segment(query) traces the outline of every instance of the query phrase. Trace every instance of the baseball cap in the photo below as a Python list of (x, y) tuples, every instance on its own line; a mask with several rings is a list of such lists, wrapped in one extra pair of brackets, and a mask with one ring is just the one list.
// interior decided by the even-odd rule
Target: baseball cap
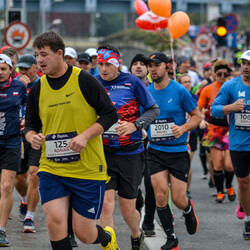
[(0, 54), (0, 63), (5, 63), (11, 67), (12, 69), (12, 63), (10, 57), (8, 57), (8, 56), (4, 54)]
[(153, 61), (158, 64), (163, 62), (167, 63), (169, 62), (168, 58), (165, 54), (160, 52), (156, 52), (149, 56), (149, 59), (146, 61), (147, 65), (149, 61)]
[(72, 58), (77, 58), (77, 53), (75, 49), (71, 47), (66, 47), (65, 50), (64, 56), (70, 56)]
[(98, 50), (94, 48), (90, 48), (86, 50), (85, 53), (88, 53), (90, 57), (95, 56), (99, 55), (98, 54), (97, 51)]
[(91, 63), (91, 59), (88, 53), (82, 52), (84, 53), (80, 53), (78, 56), (78, 61), (85, 61), (89, 63)]
[(244, 52), (239, 59), (239, 60), (244, 59), (250, 61), (250, 50), (248, 50)]
[(180, 65), (184, 62), (189, 61), (191, 60), (187, 57), (185, 56), (181, 56), (177, 58), (177, 64)]
[(143, 62), (145, 65), (148, 60), (148, 57), (147, 57), (142, 54), (136, 54), (132, 59), (130, 66), (130, 71), (133, 64), (134, 63), (137, 61), (142, 62)]
[(30, 68), (32, 65), (33, 64), (37, 65), (37, 61), (35, 57), (32, 55), (26, 54), (28, 55), (24, 55), (19, 58), (21, 59), (19, 59), (17, 64), (16, 67)]

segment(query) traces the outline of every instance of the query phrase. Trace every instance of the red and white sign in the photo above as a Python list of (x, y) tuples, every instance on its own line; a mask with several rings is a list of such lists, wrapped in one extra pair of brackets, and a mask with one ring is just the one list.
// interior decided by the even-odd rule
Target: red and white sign
[(201, 54), (195, 58), (197, 70), (198, 69), (201, 73), (203, 69), (203, 65), (206, 63), (211, 63), (212, 59), (209, 55), (204, 53), (205, 54)]
[(195, 48), (196, 49), (193, 45), (187, 45), (183, 47), (181, 47), (178, 51), (178, 56), (184, 56), (190, 58), (190, 57), (194, 57), (196, 54)]
[(6, 44), (16, 49), (17, 50), (21, 50), (25, 48), (28, 44), (31, 38), (31, 35), (29, 27), (25, 24), (20, 22), (13, 22), (6, 28), (5, 32), (5, 36), (4, 34)]
[(213, 42), (212, 36), (211, 38), (208, 33), (201, 33), (196, 36), (198, 37), (196, 37), (194, 42), (196, 47), (203, 53), (207, 52), (211, 49)]

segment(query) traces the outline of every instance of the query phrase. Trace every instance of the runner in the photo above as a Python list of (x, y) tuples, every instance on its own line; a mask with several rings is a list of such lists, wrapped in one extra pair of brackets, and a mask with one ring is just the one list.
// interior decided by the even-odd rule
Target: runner
[(66, 46), (64, 55), (65, 61), (66, 63), (72, 66), (78, 66), (77, 61), (77, 53), (75, 49), (71, 47), (67, 47)]
[[(38, 189), (39, 183), (39, 179), (37, 175), (41, 153), (41, 150), (34, 150), (24, 137), (23, 142), (24, 152), (24, 156), (21, 162), (21, 167), (20, 171), (18, 171), (15, 182), (15, 186), (22, 198), (19, 211), (19, 220), (23, 221), (23, 232), (36, 232), (34, 221), (34, 216), (36, 207), (40, 198)], [(19, 69), (20, 75), (16, 78), (25, 84), (27, 91), (27, 95), (29, 92), (31, 87), (40, 80), (40, 77), (36, 74), (38, 67), (36, 58), (32, 55), (26, 55), (22, 56), (19, 60), (17, 66)], [(23, 133), (25, 125), (25, 119), (23, 119), (21, 123), (21, 129)], [(22, 117), (25, 117), (25, 107), (22, 110)], [(28, 172), (29, 174), (29, 182), (28, 179)]]
[[(224, 175), (225, 175), (227, 194), (228, 192), (228, 198), (230, 201), (234, 201), (236, 197), (232, 184), (233, 179), (234, 175), (233, 168), (229, 153), (228, 146), (228, 124), (226, 116), (222, 118), (218, 118), (211, 116), (208, 123), (203, 120), (203, 123), (207, 124), (207, 130), (204, 134), (202, 141), (202, 145), (209, 147), (214, 170), (214, 177), (215, 185), (217, 190), (217, 194), (216, 203), (223, 203), (225, 196), (223, 192), (224, 182)], [(215, 62), (214, 67), (215, 77), (216, 81), (209, 85), (204, 88), (201, 93), (198, 101), (198, 105), (201, 111), (207, 104), (211, 106), (214, 100), (221, 87), (230, 75), (231, 69), (228, 62), (224, 59), (220, 59)]]
[(246, 50), (240, 58), (241, 64), (242, 76), (234, 78), (224, 84), (220, 90), (219, 94), (215, 99), (212, 108), (212, 115), (218, 117), (222, 117), (225, 115), (229, 115), (229, 146), (230, 154), (233, 164), (235, 174), (237, 178), (239, 199), (245, 213), (245, 226), (243, 234), (244, 239), (250, 240), (250, 174), (249, 176), (250, 168), (250, 118), (249, 120), (250, 112), (250, 50)]
[(0, 183), (1, 187), (0, 210), (0, 247), (8, 247), (10, 245), (6, 236), (6, 228), (8, 220), (13, 204), (13, 192), (15, 177), (20, 165), (21, 155), (20, 123), (19, 116), (20, 106), (26, 102), (26, 88), (24, 84), (16, 80), (14, 80), (10, 77), (12, 70), (12, 63), (10, 58), (4, 54), (0, 54), (0, 153), (0, 159), (1, 179)]
[(90, 48), (86, 50), (85, 53), (89, 54), (89, 55), (91, 59), (91, 67), (89, 73), (93, 75), (93, 76), (97, 76), (99, 74), (97, 64), (97, 49), (95, 48)]
[[(156, 235), (156, 234), (154, 230), (154, 216), (156, 208), (154, 192), (150, 178), (149, 171), (147, 164), (146, 157), (147, 159), (147, 149), (148, 139), (146, 139), (144, 144), (145, 150), (143, 153), (143, 163), (142, 161), (144, 171), (143, 176), (144, 176), (145, 196), (145, 214), (143, 219), (142, 228), (146, 237), (152, 237)], [(130, 70), (132, 74), (138, 77), (144, 82), (145, 86), (148, 86), (150, 83), (148, 77), (147, 78), (148, 72), (147, 67), (145, 63), (147, 62), (148, 58), (142, 54), (136, 54), (132, 59), (130, 67)], [(143, 206), (143, 198), (141, 188), (140, 188), (138, 196), (136, 202), (136, 207), (139, 212), (140, 212)]]
[[(104, 229), (97, 224), (101, 211), (107, 177), (106, 165), (101, 138), (101, 134), (117, 121), (117, 114), (115, 109), (104, 89), (94, 77), (78, 68), (66, 64), (64, 60), (64, 42), (58, 34), (52, 31), (47, 31), (36, 37), (33, 44), (38, 63), (45, 75), (40, 80), (30, 91), (27, 104), (25, 133), (27, 139), (35, 150), (42, 148), (42, 153), (38, 175), (40, 182), (39, 189), (44, 212), (46, 217), (52, 249), (59, 250), (65, 250), (72, 249), (67, 233), (67, 223), (70, 197), (72, 201), (73, 228), (78, 239), (87, 244), (101, 244), (103, 249), (119, 249), (116, 243), (116, 237), (112, 228), (108, 227)], [(42, 127), (42, 133), (39, 132)]]
[[(120, 210), (124, 219), (131, 231), (131, 242), (133, 250), (142, 249), (144, 235), (142, 230), (139, 229), (140, 217), (139, 213), (136, 209), (136, 199), (138, 195), (138, 188), (141, 182), (142, 176), (141, 159), (144, 148), (142, 138), (142, 128), (144, 128), (158, 116), (159, 112), (158, 106), (141, 80), (130, 74), (118, 71), (120, 54), (116, 47), (107, 44), (98, 47), (98, 68), (100, 75), (96, 78), (102, 83), (116, 107), (119, 118), (119, 122), (103, 135), (103, 139), (105, 155), (108, 167), (108, 175), (112, 178), (106, 186), (103, 210), (101, 216), (100, 224), (114, 227), (113, 216), (115, 205), (115, 199), (116, 191), (118, 191), (118, 197)], [(140, 116), (140, 104), (146, 111), (144, 115)]]
[(89, 71), (91, 67), (91, 59), (88, 53), (83, 52), (83, 53), (78, 54), (78, 62), (79, 68), (81, 68), (83, 70), (87, 72), (89, 72)]
[[(189, 147), (190, 145), (190, 150), (189, 154), (190, 158), (190, 167), (188, 175), (187, 188), (187, 196), (190, 200), (192, 198), (190, 190), (190, 188), (192, 180), (192, 162), (194, 154), (197, 149), (197, 141), (198, 137), (197, 132), (197, 128), (194, 129), (189, 132), (188, 143)], [(178, 82), (184, 86), (188, 91), (191, 95), (197, 104), (198, 98), (199, 97), (191, 93), (191, 91), (192, 85), (190, 76), (186, 73), (187, 74), (182, 74), (177, 78), (177, 82)], [(187, 119), (189, 119), (189, 116), (187, 116)]]
[[(156, 200), (157, 212), (163, 228), (167, 236), (167, 241), (161, 248), (161, 250), (179, 249), (178, 244), (178, 240), (174, 232), (173, 225), (173, 217), (168, 203), (169, 189), (169, 184), (171, 184), (171, 197), (173, 202), (183, 213), (188, 233), (193, 234), (198, 230), (199, 223), (194, 211), (194, 207), (193, 203), (186, 195), (188, 174), (190, 166), (190, 160), (186, 143), (189, 131), (197, 127), (200, 121), (200, 114), (197, 105), (192, 97), (185, 88), (168, 77), (168, 59), (165, 54), (156, 52), (151, 55), (147, 63), (149, 72), (153, 82), (148, 88), (152, 95), (156, 100), (160, 108), (160, 114), (157, 118), (148, 128), (149, 143), (148, 156), (148, 163)], [(192, 117), (186, 123), (186, 111)]]

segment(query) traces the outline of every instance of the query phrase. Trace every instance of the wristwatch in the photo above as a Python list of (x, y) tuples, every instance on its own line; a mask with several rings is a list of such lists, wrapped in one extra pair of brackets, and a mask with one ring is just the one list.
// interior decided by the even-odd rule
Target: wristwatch
[(137, 120), (133, 122), (137, 130), (138, 130), (142, 129), (145, 123), (144, 121), (140, 121), (140, 122)]

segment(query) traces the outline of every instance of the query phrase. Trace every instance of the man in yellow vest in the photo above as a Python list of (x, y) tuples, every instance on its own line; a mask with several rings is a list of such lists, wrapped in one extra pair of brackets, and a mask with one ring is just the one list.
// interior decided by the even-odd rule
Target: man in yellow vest
[[(87, 244), (101, 244), (103, 249), (118, 249), (114, 230), (109, 227), (102, 228), (97, 223), (102, 209), (105, 186), (107, 179), (107, 167), (104, 155), (101, 134), (118, 120), (116, 110), (103, 87), (94, 77), (78, 68), (67, 65), (64, 59), (65, 46), (61, 37), (53, 31), (43, 33), (35, 38), (33, 45), (38, 64), (44, 74), (39, 83), (32, 88), (29, 95), (29, 100), (27, 104), (25, 133), (27, 141), (29, 141), (34, 149), (42, 148), (42, 153), (38, 175), (40, 182), (39, 189), (44, 212), (46, 217), (52, 249), (57, 250), (62, 249), (67, 250), (72, 248), (67, 233), (67, 220), (70, 197), (72, 201), (73, 229), (78, 239)], [(42, 133), (38, 132), (42, 127)]]

